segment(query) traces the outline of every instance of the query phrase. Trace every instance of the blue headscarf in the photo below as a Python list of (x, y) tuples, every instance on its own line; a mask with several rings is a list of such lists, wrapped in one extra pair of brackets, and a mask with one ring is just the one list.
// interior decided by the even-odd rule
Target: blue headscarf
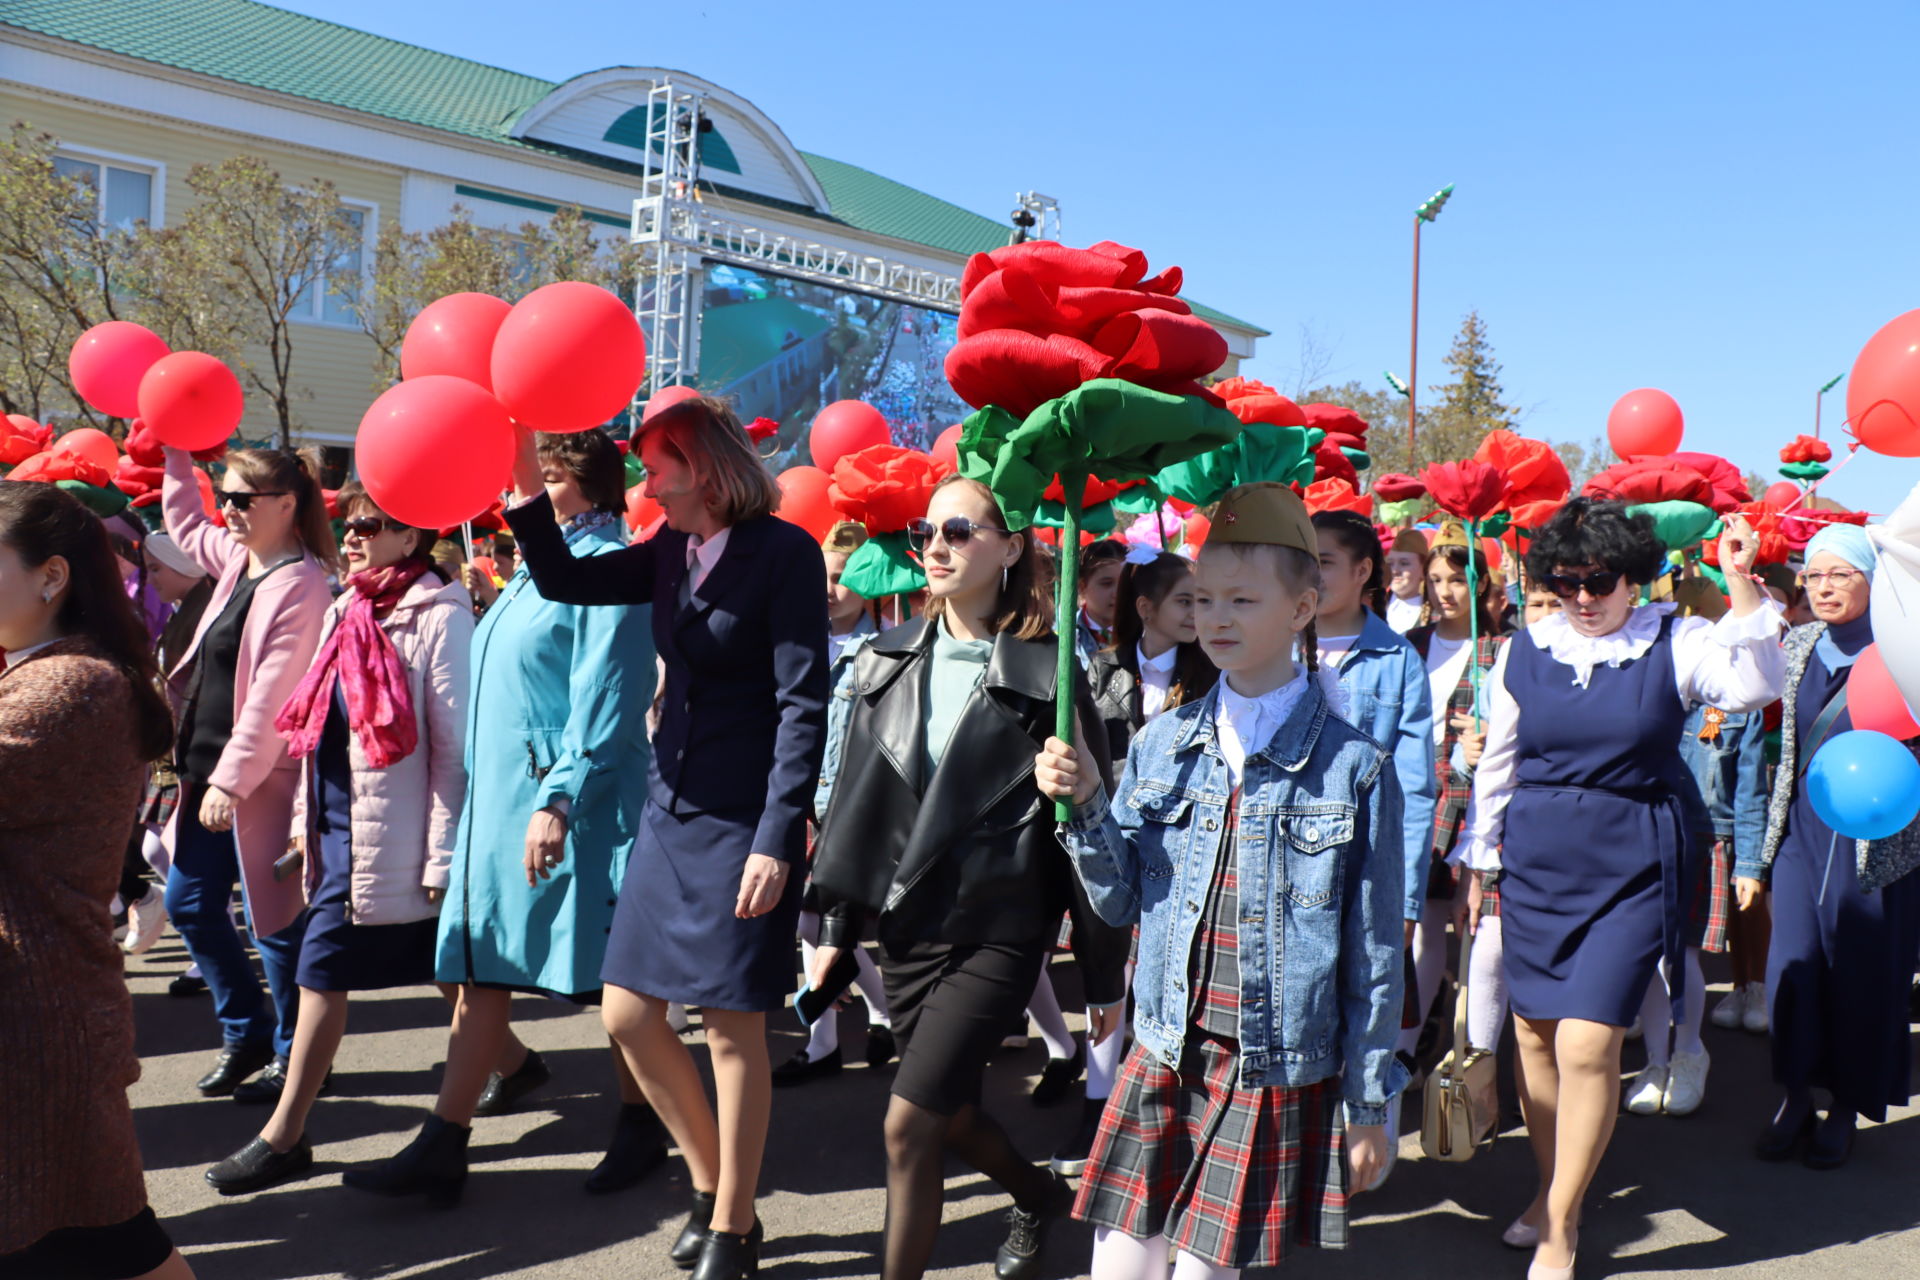
[(1826, 553), (1836, 556), (1863, 573), (1871, 580), (1877, 565), (1877, 554), (1864, 529), (1855, 525), (1834, 523), (1825, 525), (1806, 545), (1803, 562), (1810, 564), (1815, 555)]

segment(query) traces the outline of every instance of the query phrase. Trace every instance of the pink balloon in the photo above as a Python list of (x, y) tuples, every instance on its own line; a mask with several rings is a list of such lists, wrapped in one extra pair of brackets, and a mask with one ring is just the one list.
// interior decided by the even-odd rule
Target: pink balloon
[(539, 288), (515, 305), (496, 333), (491, 358), (492, 389), (510, 416), (537, 431), (574, 432), (600, 425), (627, 409), (646, 374), (646, 343), (634, 313), (614, 293), (584, 282), (564, 281)]
[(1784, 511), (1798, 503), (1802, 492), (1799, 486), (1792, 481), (1782, 480), (1769, 485), (1762, 495), (1762, 501), (1777, 510)]
[(425, 306), (410, 324), (401, 346), (400, 363), (402, 379), (441, 374), (463, 378), (492, 391), (491, 356), (498, 331), (513, 307), (502, 299), (481, 293), (463, 292), (446, 295)]
[(963, 424), (957, 424), (942, 431), (935, 439), (930, 450), (930, 455), (938, 466), (945, 472), (958, 471), (957, 449), (963, 430)]
[(642, 416), (643, 423), (652, 419), (671, 406), (689, 400), (699, 398), (700, 392), (695, 388), (683, 385), (674, 385), (662, 389), (656, 392), (646, 401)]
[(53, 444), (53, 453), (83, 458), (111, 472), (116, 469), (121, 455), (118, 445), (106, 433), (94, 428), (79, 428), (58, 437)]
[(1868, 646), (1856, 659), (1847, 683), (1848, 707), (1854, 728), (1882, 732), (1902, 742), (1920, 735), (1920, 727), (1893, 678), (1876, 643)]
[(1608, 436), (1613, 449), (1623, 459), (1671, 454), (1679, 448), (1684, 435), (1684, 421), (1680, 407), (1670, 395), (1657, 389), (1643, 388), (1628, 392), (1617, 401), (1608, 415)]
[(842, 400), (826, 405), (814, 418), (809, 437), (809, 448), (814, 464), (829, 473), (841, 458), (877, 444), (888, 444), (892, 437), (887, 421), (877, 408), (857, 400)]
[(364, 414), (355, 443), (357, 469), (370, 497), (385, 514), (418, 528), (439, 529), (456, 526), (485, 512), (510, 482), (516, 443), (514, 424), (503, 406), (476, 383), (447, 375), (426, 375), (399, 383), (382, 394)]
[(206, 353), (187, 351), (167, 355), (153, 363), (139, 382), (138, 415), (161, 443), (189, 451), (208, 450), (228, 440), (237, 428), (244, 411), (244, 394), (237, 378), (225, 364)]
[(167, 344), (146, 327), (126, 321), (110, 321), (89, 328), (76, 341), (69, 355), (69, 374), (77, 394), (96, 409), (112, 417), (131, 418), (138, 412), (138, 392), (144, 375), (159, 360), (171, 353)]

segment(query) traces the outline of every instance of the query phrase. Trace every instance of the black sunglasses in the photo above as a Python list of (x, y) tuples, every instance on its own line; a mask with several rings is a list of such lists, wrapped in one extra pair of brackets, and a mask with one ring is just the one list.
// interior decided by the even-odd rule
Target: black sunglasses
[(235, 511), (244, 512), (249, 510), (251, 505), (256, 499), (277, 496), (286, 496), (286, 491), (270, 491), (254, 492), (221, 490), (220, 494), (221, 506), (231, 506)]
[(1556, 596), (1564, 600), (1575, 600), (1583, 588), (1595, 599), (1611, 596), (1623, 575), (1619, 571), (1599, 570), (1583, 576), (1557, 573), (1545, 575), (1541, 580), (1543, 585)]
[(951, 548), (965, 547), (976, 532), (1010, 533), (1007, 529), (977, 524), (965, 516), (953, 516), (937, 526), (925, 518), (916, 518), (907, 523), (906, 530), (911, 548), (917, 552), (924, 551), (937, 530)]
[(345, 530), (363, 539), (373, 538), (384, 529), (398, 532), (405, 527), (389, 520), (370, 516), (360, 516), (344, 519), (343, 524)]

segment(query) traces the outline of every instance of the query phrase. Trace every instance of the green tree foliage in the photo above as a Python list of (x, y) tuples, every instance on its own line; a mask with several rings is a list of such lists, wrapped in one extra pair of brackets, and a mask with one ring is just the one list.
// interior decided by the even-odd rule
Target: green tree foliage
[(1476, 428), (1481, 434), (1496, 429), (1514, 427), (1519, 415), (1500, 400), (1504, 390), (1499, 381), (1501, 366), (1495, 359), (1485, 324), (1476, 311), (1470, 311), (1464, 318), (1445, 361), (1454, 376), (1449, 382), (1429, 387), (1440, 397), (1439, 416), (1456, 418)]

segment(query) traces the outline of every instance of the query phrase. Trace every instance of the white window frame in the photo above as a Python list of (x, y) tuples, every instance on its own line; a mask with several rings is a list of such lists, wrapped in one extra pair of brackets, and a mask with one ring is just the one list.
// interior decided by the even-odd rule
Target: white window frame
[[(360, 264), (361, 286), (363, 290), (370, 288), (373, 251), (378, 242), (379, 206), (377, 202), (342, 196), (338, 198), (338, 205), (363, 212)], [(312, 293), (312, 307), (305, 314), (297, 310), (289, 314), (290, 323), (333, 330), (360, 330), (360, 325), (356, 319), (326, 319), (324, 309), (328, 290), (324, 276)]]
[[(165, 200), (167, 167), (164, 161), (75, 144), (60, 139), (55, 145), (54, 154), (65, 158), (146, 173), (151, 179), (148, 226), (158, 229), (165, 226)], [(98, 187), (99, 202), (97, 216), (104, 215), (105, 186), (104, 181)]]

